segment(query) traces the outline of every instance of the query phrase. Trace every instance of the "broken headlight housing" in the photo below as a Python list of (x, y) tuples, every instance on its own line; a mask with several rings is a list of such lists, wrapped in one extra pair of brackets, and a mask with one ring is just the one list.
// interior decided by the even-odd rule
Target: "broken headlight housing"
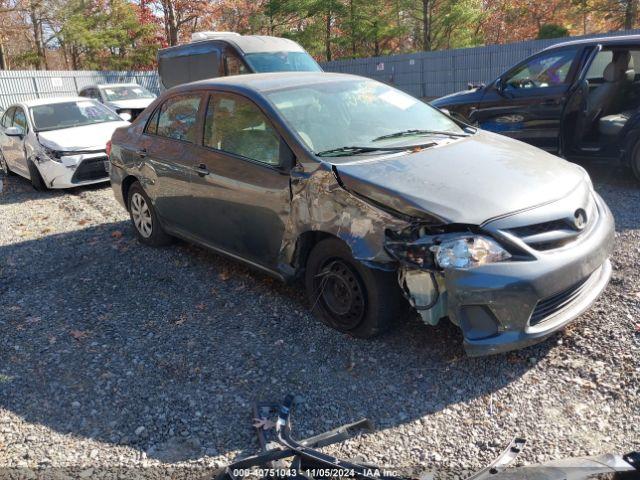
[(492, 238), (478, 235), (468, 235), (445, 240), (438, 245), (435, 245), (429, 248), (433, 253), (438, 266), (444, 269), (463, 269), (490, 263), (505, 261), (511, 258), (511, 254), (502, 247)]
[(61, 163), (61, 157), (66, 154), (65, 153), (65, 152), (54, 150), (45, 146), (42, 146), (42, 152), (48, 158), (56, 162)]

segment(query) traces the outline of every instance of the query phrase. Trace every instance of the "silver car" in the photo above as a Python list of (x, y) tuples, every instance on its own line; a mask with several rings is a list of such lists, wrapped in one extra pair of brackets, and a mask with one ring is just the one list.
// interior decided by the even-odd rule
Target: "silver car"
[(140, 241), (158, 246), (177, 236), (226, 254), (285, 280), (304, 278), (311, 308), (329, 326), (358, 337), (370, 337), (390, 327), (410, 305), (429, 326), (447, 317), (461, 328), (469, 354), (488, 354), (525, 346), (541, 340), (567, 324), (590, 306), (604, 289), (611, 275), (610, 255), (614, 236), (614, 219), (583, 168), (523, 143), (464, 125), (432, 107), (389, 86), (367, 79), (337, 73), (258, 74), (207, 80), (176, 87), (166, 92), (130, 126), (116, 130), (112, 141), (111, 180), (116, 198), (127, 208)]
[(126, 120), (134, 120), (147, 106), (153, 102), (156, 97), (154, 94), (145, 88), (135, 83), (119, 83), (117, 84), (99, 84), (86, 86), (80, 90), (79, 96), (93, 99), (104, 104), (113, 110)]

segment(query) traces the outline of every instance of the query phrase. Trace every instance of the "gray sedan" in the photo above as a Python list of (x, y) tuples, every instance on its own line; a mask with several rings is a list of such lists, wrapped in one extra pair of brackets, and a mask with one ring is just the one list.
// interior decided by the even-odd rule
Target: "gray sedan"
[(139, 240), (150, 245), (164, 245), (176, 236), (226, 254), (286, 281), (303, 277), (312, 311), (329, 326), (357, 337), (370, 337), (391, 327), (411, 306), (429, 326), (447, 317), (462, 329), (466, 351), (474, 355), (494, 353), (536, 343), (566, 325), (593, 303), (610, 279), (614, 223), (609, 209), (594, 189), (585, 170), (526, 144), (464, 125), (433, 108), (389, 86), (361, 77), (323, 73), (272, 73), (214, 79), (184, 85), (165, 92), (130, 126), (118, 129), (112, 138), (111, 179), (116, 198), (128, 209)]

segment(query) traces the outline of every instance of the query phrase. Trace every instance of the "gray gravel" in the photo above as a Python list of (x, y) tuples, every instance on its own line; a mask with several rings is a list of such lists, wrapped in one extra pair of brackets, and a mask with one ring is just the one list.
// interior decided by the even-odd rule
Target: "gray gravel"
[(613, 279), (604, 296), (573, 325), (541, 345), (489, 358), (466, 358), (462, 350), (460, 333), (451, 326), (427, 327), (413, 320), (390, 334), (371, 341), (355, 340), (323, 327), (309, 315), (300, 285), (286, 286), (224, 258), (181, 242), (159, 250), (137, 244), (126, 214), (114, 200), (109, 186), (59, 192), (37, 193), (20, 177), (1, 177), (0, 204), (0, 467), (131, 467), (161, 465), (220, 465), (257, 449), (249, 409), (255, 399), (281, 399), (288, 391), (301, 396), (294, 418), (298, 438), (367, 416), (380, 429), (326, 450), (347, 457), (360, 457), (389, 466), (407, 468), (418, 465), (454, 474), (484, 466), (516, 433), (530, 440), (522, 461), (533, 462), (564, 456), (640, 450), (639, 418), (640, 348), (640, 189), (625, 172), (593, 172), (596, 187), (613, 210), (617, 223)]

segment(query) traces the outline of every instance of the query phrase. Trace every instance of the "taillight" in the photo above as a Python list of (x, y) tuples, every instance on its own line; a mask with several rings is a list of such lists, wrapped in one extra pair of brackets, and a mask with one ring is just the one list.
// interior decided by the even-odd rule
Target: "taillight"
[(112, 140), (109, 140), (106, 145), (106, 153), (108, 157), (110, 157), (112, 144), (111, 141)]

